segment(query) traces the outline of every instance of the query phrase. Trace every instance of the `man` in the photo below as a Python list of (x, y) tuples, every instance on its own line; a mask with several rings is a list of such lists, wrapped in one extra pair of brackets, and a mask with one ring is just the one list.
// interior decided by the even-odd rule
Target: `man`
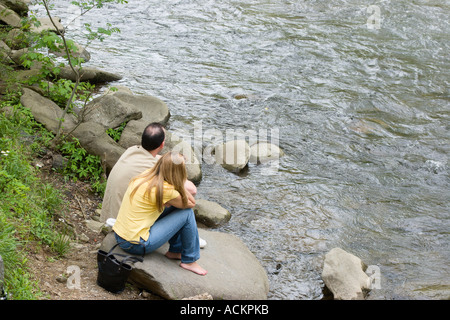
[[(141, 140), (141, 145), (128, 148), (120, 157), (112, 169), (108, 177), (102, 207), (100, 219), (103, 222), (110, 218), (116, 219), (120, 208), (123, 197), (132, 178), (138, 175), (144, 171), (154, 166), (160, 157), (158, 154), (164, 147), (165, 133), (164, 127), (158, 123), (151, 123), (144, 129)], [(190, 181), (186, 181), (185, 187), (194, 197), (197, 192), (195, 185)]]

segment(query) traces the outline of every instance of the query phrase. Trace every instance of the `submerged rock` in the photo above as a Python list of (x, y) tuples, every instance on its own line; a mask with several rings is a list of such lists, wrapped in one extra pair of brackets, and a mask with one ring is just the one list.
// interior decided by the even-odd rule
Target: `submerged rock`
[(261, 163), (266, 163), (273, 160), (277, 160), (285, 154), (277, 145), (266, 142), (260, 142), (255, 144), (250, 147), (250, 155), (249, 162), (258, 164)]

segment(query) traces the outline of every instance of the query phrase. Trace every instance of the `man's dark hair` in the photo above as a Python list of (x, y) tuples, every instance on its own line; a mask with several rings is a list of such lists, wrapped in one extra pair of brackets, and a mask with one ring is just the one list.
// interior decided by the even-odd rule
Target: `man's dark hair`
[(159, 123), (150, 123), (144, 130), (142, 136), (141, 143), (142, 147), (148, 151), (151, 151), (159, 147), (163, 142), (165, 138), (165, 134), (164, 127)]

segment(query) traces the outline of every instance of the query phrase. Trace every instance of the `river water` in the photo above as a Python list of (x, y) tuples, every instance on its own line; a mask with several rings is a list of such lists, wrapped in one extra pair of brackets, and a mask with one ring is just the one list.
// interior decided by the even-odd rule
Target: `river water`
[[(99, 27), (109, 23), (122, 30), (101, 42), (93, 42), (89, 47), (92, 58), (88, 65), (123, 75), (123, 80), (112, 84), (127, 86), (136, 93), (156, 96), (167, 103), (171, 112), (170, 129), (193, 135), (195, 124), (201, 124), (203, 131), (214, 129), (225, 134), (226, 130), (253, 130), (272, 133), (278, 130), (279, 144), (286, 154), (280, 158), (275, 173), (266, 174), (267, 166), (251, 163), (244, 174), (236, 175), (217, 165), (202, 163), (203, 178), (199, 186), (199, 197), (220, 203), (233, 214), (230, 222), (218, 230), (238, 235), (257, 257), (267, 272), (270, 283), (269, 299), (323, 299), (321, 274), (324, 256), (332, 248), (339, 247), (356, 255), (377, 271), (377, 280), (370, 299), (450, 299), (449, 201), (450, 187), (449, 167), (450, 135), (449, 81), (450, 71), (450, 2), (434, 0), (347, 0), (325, 1), (256, 0), (214, 1), (183, 0), (145, 1), (129, 0), (127, 5), (110, 5), (83, 15), (82, 21)], [(66, 22), (78, 12), (66, 1), (56, 0), (53, 12)], [(77, 20), (67, 28), (69, 36), (85, 44), (77, 35)]]

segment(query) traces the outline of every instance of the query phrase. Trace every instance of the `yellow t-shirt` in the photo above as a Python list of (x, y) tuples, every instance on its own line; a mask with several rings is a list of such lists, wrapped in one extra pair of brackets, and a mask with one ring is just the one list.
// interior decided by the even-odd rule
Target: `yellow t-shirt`
[[(130, 183), (124, 196), (124, 197), (115, 223), (113, 229), (119, 236), (128, 241), (139, 241), (141, 237), (144, 241), (148, 239), (150, 228), (158, 218), (162, 212), (157, 209), (155, 195), (155, 188), (152, 189), (150, 200), (144, 195), (149, 183), (145, 183), (140, 186), (134, 195), (132, 201), (130, 201), (130, 194), (134, 189), (143, 179), (138, 179)], [(175, 190), (173, 186), (166, 182), (164, 182), (163, 197), (163, 204), (179, 196), (179, 192)]]

